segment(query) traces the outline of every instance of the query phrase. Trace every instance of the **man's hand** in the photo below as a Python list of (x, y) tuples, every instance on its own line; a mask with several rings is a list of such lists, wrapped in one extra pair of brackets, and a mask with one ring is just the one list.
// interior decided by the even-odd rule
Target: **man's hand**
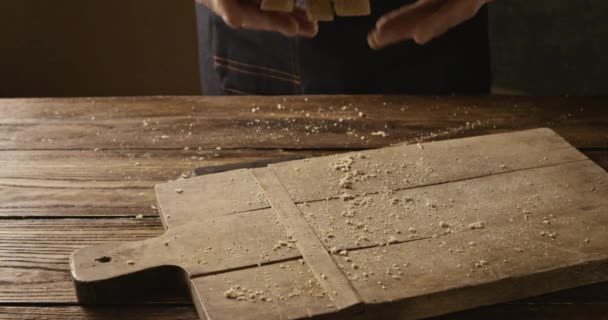
[(381, 17), (376, 24), (375, 29), (370, 32), (368, 36), (368, 42), (371, 48), (379, 49), (392, 44), (411, 39), (420, 44), (424, 44), (441, 35), (457, 25), (474, 17), (482, 6), (493, 0), (419, 0), (412, 4), (404, 6)]
[(231, 28), (243, 28), (248, 29), (278, 32), (288, 37), (297, 36), (314, 37), (318, 31), (318, 24), (309, 20), (305, 12), (297, 8), (293, 13), (269, 12), (260, 10), (260, 6), (259, 1), (235, 0), (195, 0), (206, 6), (212, 11), (221, 17)]

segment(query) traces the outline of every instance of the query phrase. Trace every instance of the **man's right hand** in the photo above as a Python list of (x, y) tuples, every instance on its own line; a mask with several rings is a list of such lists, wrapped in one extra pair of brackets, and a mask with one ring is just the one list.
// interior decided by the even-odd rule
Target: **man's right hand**
[(318, 24), (309, 20), (305, 12), (299, 9), (295, 9), (293, 13), (272, 12), (261, 11), (259, 1), (235, 0), (195, 0), (206, 6), (224, 20), (226, 24), (233, 28), (243, 28), (248, 29), (278, 32), (289, 37), (297, 36), (314, 37), (318, 31)]

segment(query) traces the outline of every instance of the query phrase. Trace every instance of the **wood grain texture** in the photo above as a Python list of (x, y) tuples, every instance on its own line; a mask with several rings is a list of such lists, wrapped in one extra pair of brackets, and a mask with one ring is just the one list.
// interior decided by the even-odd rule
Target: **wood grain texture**
[[(605, 236), (608, 222), (602, 213), (607, 205), (606, 172), (549, 129), (536, 129), (510, 133), (372, 150), (337, 157), (331, 156), (289, 162), (251, 170), (237, 170), (182, 180), (157, 186), (160, 208), (169, 228), (161, 238), (148, 239), (143, 243), (112, 244), (82, 249), (72, 255), (71, 265), (77, 284), (90, 286), (154, 266), (175, 265), (186, 270), (185, 278), (192, 281), (193, 299), (202, 317), (219, 318), (301, 318), (312, 301), (292, 302), (290, 307), (260, 307), (254, 302), (266, 302), (266, 289), (274, 286), (264, 275), (276, 274), (278, 278), (294, 279), (293, 269), (277, 265), (298, 264), (288, 250), (263, 265), (260, 257), (288, 234), (292, 236), (306, 263), (333, 302), (336, 310), (310, 309), (309, 314), (332, 314), (364, 301), (368, 311), (360, 316), (382, 315), (378, 319), (413, 319), (507, 301), (608, 280)], [(363, 176), (348, 186), (350, 196), (339, 199), (330, 189), (345, 174), (352, 179)], [(231, 290), (250, 290), (264, 295), (243, 296), (249, 303), (227, 299), (225, 294)], [(77, 290), (80, 302), (99, 302), (100, 290)], [(267, 198), (284, 226), (284, 231), (263, 207), (268, 207)], [(197, 254), (203, 243), (212, 251), (221, 248), (221, 255)], [(336, 253), (348, 249), (344, 264), (342, 254), (331, 257), (327, 251)], [(283, 187), (291, 183), (295, 193), (290, 196)], [(300, 197), (311, 190), (321, 190), (322, 194)], [(287, 292), (297, 289), (297, 282), (288, 288), (276, 287)], [(301, 214), (294, 201), (305, 201)], [(104, 255), (108, 263), (96, 263)], [(273, 301), (284, 300), (274, 293)]]
[(0, 220), (0, 281), (2, 285), (0, 292), (0, 303), (75, 303), (76, 299), (72, 279), (69, 272), (68, 257), (75, 250), (86, 246), (113, 241), (129, 241), (140, 240), (161, 235), (163, 230), (159, 219), (98, 219), (92, 220), (70, 219), (52, 219), (48, 220), (27, 219), (23, 220)]
[[(155, 320), (159, 319), (170, 320), (199, 320), (193, 307), (185, 306), (162, 306), (123, 306), (119, 308), (115, 306), (103, 307), (60, 306), (52, 307), (0, 307), (0, 320), (7, 320), (100, 320), (105, 319), (128, 320), (134, 319), (143, 320)], [(526, 301), (504, 304), (476, 309), (435, 318), (431, 320), (473, 320), (502, 319), (509, 320), (514, 318), (533, 319), (579, 320), (597, 319), (606, 320), (606, 303), (590, 303), (581, 308), (579, 304), (567, 303), (534, 303)], [(576, 290), (580, 291), (587, 290), (592, 287), (587, 287)], [(570, 290), (565, 292), (569, 293), (574, 291)]]
[[(140, 214), (147, 216), (158, 216), (157, 211), (150, 206), (155, 205), (153, 185), (178, 178), (183, 174), (189, 175), (196, 167), (239, 163), (259, 160), (274, 159), (297, 154), (318, 156), (347, 151), (348, 150), (291, 152), (274, 150), (253, 150), (189, 151), (163, 150), (135, 151), (104, 150), (99, 152), (70, 150), (45, 151), (4, 151), (0, 152), (0, 217), (134, 217)], [(608, 170), (608, 150), (592, 150), (582, 152), (603, 168)], [(199, 155), (205, 159), (198, 160)]]
[[(463, 97), (445, 98), (389, 96), (319, 96), (315, 97), (243, 97), (237, 98), (181, 97), (70, 99), (0, 100), (0, 149), (64, 149), (181, 149), (185, 147), (211, 149), (220, 148), (333, 148), (375, 148), (405, 141), (445, 139), (549, 126), (577, 147), (606, 147), (608, 143), (608, 120), (605, 114), (606, 98), (567, 98)], [(371, 135), (383, 130), (389, 136)]]
[(197, 168), (287, 157), (297, 155), (321, 155), (326, 152), (313, 151), (289, 152), (278, 150), (206, 150), (202, 151), (180, 150), (113, 150), (91, 151), (87, 150), (27, 151), (0, 151), (0, 217), (77, 216), (90, 217), (119, 216), (134, 217), (140, 214), (147, 216), (157, 216), (156, 210), (152, 207), (156, 202), (153, 189), (156, 184), (189, 175)]
[(289, 195), (280, 180), (270, 168), (259, 168), (251, 170), (252, 174), (264, 190), (265, 194), (280, 222), (286, 230), (296, 241), (295, 245), (299, 250), (304, 260), (311, 270), (316, 280), (324, 288), (336, 309), (341, 310), (359, 305), (362, 301), (344, 274), (339, 268), (323, 245), (319, 237), (315, 233)]
[(61, 319), (70, 320), (100, 320), (104, 319), (127, 320), (137, 319), (140, 320), (156, 320), (160, 319), (169, 320), (199, 320), (193, 307), (185, 306), (126, 306), (118, 308), (114, 306), (101, 307), (63, 306), (48, 307), (0, 307), (0, 320), (57, 320)]
[[(68, 269), (68, 255), (72, 250), (95, 243), (155, 237), (164, 231), (151, 206), (152, 184), (178, 178), (196, 167), (274, 158), (292, 154), (309, 154), (318, 155), (385, 146), (405, 141), (430, 141), (546, 126), (552, 128), (602, 167), (608, 170), (608, 119), (605, 98), (462, 97), (458, 98), (412, 97), (252, 97), (230, 98), (180, 97), (65, 99), (0, 99), (0, 238), (0, 319), (197, 319), (192, 307), (160, 305), (86, 308), (61, 304), (75, 304), (75, 297)], [(517, 302), (472, 310), (440, 319), (509, 319), (520, 317), (547, 319), (607, 319), (608, 284), (599, 284)], [(190, 299), (174, 293), (172, 297), (154, 297), (147, 301), (186, 302)], [(146, 214), (146, 220), (132, 219), (138, 214)], [(388, 136), (370, 134), (384, 131)], [(101, 217), (121, 219), (97, 219)]]
[(605, 150), (597, 150), (583, 151), (584, 154), (600, 166), (606, 170), (608, 170), (608, 149), (603, 149)]

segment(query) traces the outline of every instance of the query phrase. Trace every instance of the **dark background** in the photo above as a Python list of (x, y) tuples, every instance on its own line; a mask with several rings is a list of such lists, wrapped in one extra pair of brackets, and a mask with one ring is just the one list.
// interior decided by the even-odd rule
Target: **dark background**
[[(1, 0), (0, 5), (0, 97), (200, 94), (198, 71), (194, 0)], [(491, 6), (491, 33), (495, 92), (504, 93), (551, 94), (608, 94), (608, 82), (605, 78), (608, 68), (608, 2), (600, 0), (496, 0)]]
[(496, 87), (536, 94), (584, 94), (591, 95), (608, 94), (608, 12), (608, 1), (600, 0), (496, 0), (491, 6), (491, 30), (494, 83)]

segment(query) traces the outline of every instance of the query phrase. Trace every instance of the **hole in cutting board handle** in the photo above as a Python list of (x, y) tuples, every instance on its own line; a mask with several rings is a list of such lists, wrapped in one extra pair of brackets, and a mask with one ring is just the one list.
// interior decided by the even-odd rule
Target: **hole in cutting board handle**
[(103, 257), (96, 258), (95, 261), (102, 263), (107, 263), (112, 261), (112, 258), (108, 256), (101, 256)]

